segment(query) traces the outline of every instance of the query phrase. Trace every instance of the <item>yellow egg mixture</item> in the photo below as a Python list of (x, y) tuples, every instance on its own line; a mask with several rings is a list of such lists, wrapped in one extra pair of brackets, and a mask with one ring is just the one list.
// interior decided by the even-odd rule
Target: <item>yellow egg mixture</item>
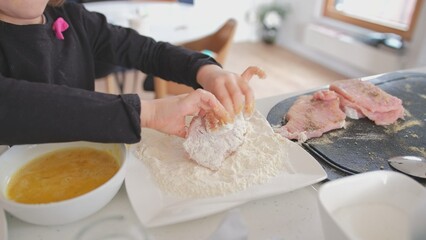
[(69, 199), (86, 193), (98, 187), (110, 179), (118, 170), (120, 166), (117, 160), (112, 155), (105, 151), (89, 148), (80, 147), (78, 148), (71, 148), (54, 151), (33, 159), (16, 172), (9, 181), (7, 191), (8, 198), (17, 202), (34, 204), (54, 202)]

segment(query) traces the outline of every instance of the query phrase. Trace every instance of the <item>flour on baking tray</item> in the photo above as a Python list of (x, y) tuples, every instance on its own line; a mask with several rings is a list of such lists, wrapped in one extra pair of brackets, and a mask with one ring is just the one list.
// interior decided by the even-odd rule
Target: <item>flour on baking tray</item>
[(141, 142), (136, 145), (135, 152), (136, 157), (144, 162), (145, 166), (148, 168), (152, 178), (158, 185), (160, 189), (169, 194), (182, 197), (208, 197), (219, 196), (243, 190), (251, 186), (264, 183), (273, 177), (284, 172), (291, 172), (288, 156), (289, 145), (288, 140), (273, 132), (265, 118), (257, 112), (250, 119), (246, 138), (244, 142), (237, 150), (237, 151), (226, 159), (219, 170), (214, 171), (199, 165), (188, 158), (182, 144), (185, 139), (160, 133), (150, 129), (143, 129)]

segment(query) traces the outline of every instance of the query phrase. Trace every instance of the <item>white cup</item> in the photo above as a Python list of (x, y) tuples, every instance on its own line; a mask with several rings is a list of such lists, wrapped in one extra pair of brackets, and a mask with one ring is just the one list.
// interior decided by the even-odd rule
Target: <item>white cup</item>
[[(425, 229), (416, 227), (416, 222), (421, 220), (424, 225), (426, 216), (426, 207), (423, 206), (426, 202), (426, 190), (422, 185), (411, 178), (403, 174), (391, 171), (375, 171), (351, 176), (336, 180), (326, 183), (320, 188), (318, 197), (320, 213), (325, 239), (348, 239), (352, 240), (359, 239), (367, 240), (370, 239), (386, 239), (390, 240), (395, 239), (399, 240), (410, 239), (426, 239)], [(420, 236), (424, 238), (417, 238)]]

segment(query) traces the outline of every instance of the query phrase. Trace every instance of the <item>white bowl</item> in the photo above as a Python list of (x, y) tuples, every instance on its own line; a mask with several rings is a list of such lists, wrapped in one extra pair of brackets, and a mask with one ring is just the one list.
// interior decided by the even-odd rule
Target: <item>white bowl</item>
[[(426, 221), (426, 191), (423, 186), (411, 178), (403, 174), (391, 171), (374, 171), (355, 175), (328, 182), (321, 186), (318, 197), (320, 214), (322, 222), (323, 231), (326, 239), (396, 239), (400, 240), (407, 239), (425, 239), (426, 233), (423, 226)], [(415, 225), (419, 222), (422, 225)]]
[[(96, 212), (102, 208), (115, 196), (123, 182), (125, 175), (127, 149), (124, 144), (108, 144), (88, 142), (70, 142), (66, 143), (58, 143), (27, 145), (17, 145), (12, 147), (0, 156), (0, 204), (7, 212), (24, 221), (35, 224), (42, 225), (57, 225), (64, 224), (76, 221), (86, 217)], [(104, 184), (89, 192), (71, 199), (45, 204), (24, 204), (9, 200), (6, 196), (6, 191), (8, 182), (13, 174), (27, 162), (39, 156), (49, 152), (70, 147), (88, 147), (106, 151), (112, 154), (119, 162), (120, 168), (116, 174)]]

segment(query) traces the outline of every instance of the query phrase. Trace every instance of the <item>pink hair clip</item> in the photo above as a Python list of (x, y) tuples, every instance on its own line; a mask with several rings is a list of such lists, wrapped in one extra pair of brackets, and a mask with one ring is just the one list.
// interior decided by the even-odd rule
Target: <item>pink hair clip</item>
[(53, 22), (52, 28), (55, 33), (56, 37), (61, 40), (65, 39), (64, 38), (63, 34), (61, 33), (68, 29), (69, 26), (67, 22), (61, 17), (58, 17), (54, 23)]

